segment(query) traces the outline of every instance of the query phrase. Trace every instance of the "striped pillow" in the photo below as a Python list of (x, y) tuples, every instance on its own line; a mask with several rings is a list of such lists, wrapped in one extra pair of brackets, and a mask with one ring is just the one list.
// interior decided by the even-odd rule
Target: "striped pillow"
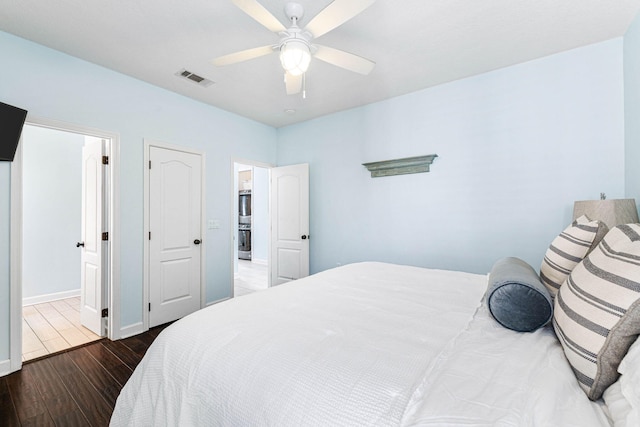
[(605, 223), (597, 220), (592, 221), (585, 215), (578, 218), (559, 235), (555, 238), (546, 252), (540, 268), (540, 276), (541, 280), (548, 290), (552, 298), (554, 298), (559, 289), (573, 269), (589, 252), (595, 248), (607, 232), (608, 228)]
[(595, 250), (588, 255), (572, 272), (560, 289), (555, 300), (553, 326), (580, 385), (592, 400), (598, 400), (606, 388), (618, 379), (617, 368), (631, 345), (640, 333), (640, 224), (629, 224), (615, 227), (608, 233)]

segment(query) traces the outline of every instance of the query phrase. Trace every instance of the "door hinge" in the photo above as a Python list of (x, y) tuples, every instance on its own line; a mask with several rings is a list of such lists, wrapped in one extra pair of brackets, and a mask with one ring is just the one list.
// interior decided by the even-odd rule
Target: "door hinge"
[(107, 156), (102, 156), (102, 164), (104, 165), (108, 165), (109, 163), (109, 157)]
[(101, 310), (101, 317), (104, 318), (108, 317), (108, 308), (105, 308)]
[(109, 239), (108, 232), (103, 232), (102, 235), (102, 241), (108, 241)]
[(152, 304), (148, 303), (148, 311), (151, 311), (151, 305)]
[(148, 240), (151, 240), (151, 233), (149, 230), (148, 236)]
[(151, 169), (151, 162), (149, 159), (148, 168)]

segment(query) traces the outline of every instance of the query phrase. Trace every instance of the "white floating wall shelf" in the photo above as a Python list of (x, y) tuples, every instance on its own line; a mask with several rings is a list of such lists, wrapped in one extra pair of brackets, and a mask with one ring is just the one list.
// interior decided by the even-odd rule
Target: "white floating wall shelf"
[(429, 172), (430, 166), (435, 158), (438, 157), (436, 153), (435, 154), (420, 156), (406, 158), (366, 163), (362, 164), (371, 172), (371, 177), (380, 177), (397, 175)]

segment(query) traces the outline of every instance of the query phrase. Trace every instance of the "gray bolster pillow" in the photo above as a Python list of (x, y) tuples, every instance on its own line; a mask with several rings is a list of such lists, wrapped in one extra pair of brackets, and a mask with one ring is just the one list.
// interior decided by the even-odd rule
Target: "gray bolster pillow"
[(541, 281), (535, 270), (527, 263), (515, 257), (508, 257), (498, 260), (492, 267), (489, 277), (489, 282), (486, 297), (489, 310), (495, 320), (505, 327), (520, 332), (531, 332), (545, 325), (551, 320), (553, 312), (553, 303), (548, 291)]

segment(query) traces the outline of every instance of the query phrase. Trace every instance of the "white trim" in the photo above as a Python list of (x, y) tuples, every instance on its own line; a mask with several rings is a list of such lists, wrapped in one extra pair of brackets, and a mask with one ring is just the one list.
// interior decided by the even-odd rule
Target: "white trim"
[(109, 339), (114, 340), (120, 339), (121, 311), (120, 264), (120, 149), (120, 140), (118, 134), (111, 134), (108, 153), (110, 166), (109, 182), (110, 188), (109, 213), (109, 258), (110, 262), (109, 281), (109, 294), (108, 301), (109, 311), (107, 319), (107, 335)]
[(149, 257), (150, 252), (148, 235), (150, 231), (149, 218), (150, 203), (149, 198), (149, 190), (150, 174), (149, 170), (150, 152), (151, 141), (145, 139), (143, 153), (143, 187), (143, 285), (142, 314), (142, 332), (149, 330), (149, 312), (148, 308), (149, 300)]
[(269, 260), (265, 259), (252, 258), (251, 262), (256, 263), (254, 264), (264, 265), (268, 265), (268, 261)]
[(207, 241), (203, 238), (206, 234), (206, 195), (205, 191), (206, 175), (206, 170), (205, 153), (201, 151), (186, 147), (180, 146), (145, 138), (144, 140), (143, 167), (144, 172), (143, 177), (144, 198), (143, 205), (143, 286), (143, 292), (142, 311), (143, 315), (142, 328), (142, 332), (149, 330), (149, 314), (148, 307), (150, 295), (149, 282), (149, 262), (150, 254), (148, 234), (150, 231), (150, 202), (149, 198), (150, 194), (150, 174), (148, 165), (150, 160), (150, 148), (153, 147), (199, 155), (201, 159), (201, 226), (202, 242), (201, 246), (200, 299), (200, 308), (204, 308), (206, 300), (206, 247)]
[[(231, 162), (230, 173), (231, 177), (230, 184), (230, 240), (230, 261), (231, 265), (230, 282), (230, 298), (234, 298), (234, 284), (236, 276), (234, 267), (235, 263), (234, 256), (236, 243), (234, 239), (235, 231), (235, 227), (237, 223), (236, 217), (237, 213), (234, 208), (237, 195), (235, 188), (235, 183), (237, 179), (235, 172), (235, 164), (241, 164), (264, 168), (269, 170), (275, 166), (274, 164), (239, 158), (231, 158)], [(270, 286), (271, 276), (271, 266), (268, 259), (266, 263), (268, 266), (268, 286)], [(270, 227), (269, 226), (268, 240), (269, 248), (271, 239)], [(269, 177), (269, 201), (270, 199), (271, 183)], [(268, 214), (270, 217), (271, 210), (269, 207)], [(216, 304), (217, 301), (211, 302)]]
[(74, 290), (65, 291), (54, 293), (46, 294), (30, 297), (23, 298), (23, 302), (22, 303), (23, 307), (38, 304), (55, 301), (63, 299), (77, 297), (81, 295), (81, 289), (76, 289)]
[(119, 334), (122, 339), (137, 335), (142, 333), (149, 329), (147, 328), (145, 329), (142, 322), (137, 322), (137, 323), (124, 327), (123, 328), (119, 330)]
[(12, 372), (15, 371), (11, 369), (12, 362), (11, 364), (11, 359), (7, 359), (0, 361), (0, 377), (7, 375)]
[[(22, 143), (18, 144), (14, 160), (11, 164), (10, 217), (10, 306), (9, 310), (10, 338), (10, 364), (8, 373), (20, 370), (22, 366), (22, 192)], [(5, 375), (5, 370), (3, 369), (0, 375)]]
[(206, 254), (207, 240), (206, 236), (207, 232), (206, 223), (206, 172), (205, 168), (206, 166), (206, 157), (204, 151), (201, 154), (201, 239), (203, 243), (201, 245), (201, 258), (200, 262), (201, 270), (201, 285), (200, 308), (206, 307)]
[[(120, 143), (119, 134), (102, 130), (45, 118), (28, 115), (25, 124), (40, 127), (102, 138), (110, 141), (108, 151), (110, 172), (109, 177), (110, 196), (109, 201), (109, 258), (110, 262), (107, 287), (109, 292), (109, 299), (108, 303), (109, 313), (107, 321), (108, 326), (107, 337), (113, 340), (120, 338), (120, 224), (119, 193)], [(22, 144), (19, 144), (11, 169), (11, 224), (10, 237), (11, 241), (10, 290), (10, 340), (11, 372), (19, 370), (22, 364), (22, 226)]]

